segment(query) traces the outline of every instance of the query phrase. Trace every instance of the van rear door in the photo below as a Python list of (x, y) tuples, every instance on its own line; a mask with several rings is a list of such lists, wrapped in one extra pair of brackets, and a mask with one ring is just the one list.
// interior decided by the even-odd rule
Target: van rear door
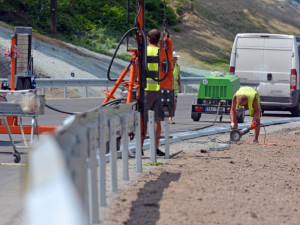
[(264, 39), (257, 37), (238, 37), (238, 40), (236, 40), (236, 55), (235, 74), (240, 77), (240, 81), (242, 84), (246, 84), (250, 86), (257, 86), (262, 81), (263, 59), (263, 55)]
[(284, 102), (288, 103), (290, 94), (290, 80), (292, 64), (292, 54), (293, 38), (269, 38), (264, 38), (263, 66), (262, 69), (262, 79), (258, 91), (260, 94), (263, 102)]

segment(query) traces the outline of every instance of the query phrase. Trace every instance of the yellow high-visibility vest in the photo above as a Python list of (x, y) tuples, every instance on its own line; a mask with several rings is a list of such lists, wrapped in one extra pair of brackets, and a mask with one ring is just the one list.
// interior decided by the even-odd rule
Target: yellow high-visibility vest
[(178, 92), (178, 86), (179, 88), (178, 81), (178, 77), (179, 79), (178, 72), (178, 65), (179, 64), (175, 63), (173, 72), (174, 82), (174, 87), (173, 85), (174, 93), (177, 94)]
[[(160, 90), (160, 86), (157, 81), (155, 81), (151, 78), (147, 78), (147, 85), (145, 89), (145, 91), (158, 91)], [(159, 48), (160, 47), (152, 46), (147, 46), (147, 56), (158, 56)], [(157, 71), (159, 70), (159, 66), (158, 63), (147, 63), (148, 69), (150, 71)]]
[[(258, 104), (259, 108), (260, 106), (260, 97), (257, 91), (254, 89), (250, 87), (241, 87), (236, 93), (236, 100), (237, 100), (239, 96), (244, 95), (247, 97), (248, 101), (248, 108), (250, 116), (253, 116), (254, 112), (253, 103), (253, 101), (256, 96)], [(237, 102), (237, 107), (239, 106)]]

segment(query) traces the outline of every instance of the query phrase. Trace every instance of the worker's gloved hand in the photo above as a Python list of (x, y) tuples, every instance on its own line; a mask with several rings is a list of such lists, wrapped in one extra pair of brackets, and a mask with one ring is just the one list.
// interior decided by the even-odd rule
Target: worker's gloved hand
[(238, 125), (232, 121), (231, 120), (230, 128), (233, 129), (237, 129), (238, 127)]
[(250, 125), (250, 128), (251, 130), (256, 128), (256, 124), (253, 120)]

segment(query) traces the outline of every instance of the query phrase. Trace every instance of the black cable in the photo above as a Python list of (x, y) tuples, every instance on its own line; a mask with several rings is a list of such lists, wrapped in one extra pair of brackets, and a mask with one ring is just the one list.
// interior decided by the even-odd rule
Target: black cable
[[(62, 113), (66, 114), (73, 115), (80, 113), (81, 112), (70, 112), (61, 110), (47, 104), (45, 104), (46, 107), (52, 110)], [(121, 99), (118, 99), (105, 103), (99, 107), (103, 107), (107, 106), (120, 104), (122, 100)]]
[(80, 113), (78, 112), (69, 112), (61, 110), (47, 104), (45, 104), (46, 107), (52, 110), (62, 113), (72, 115)]
[(103, 107), (113, 105), (120, 104), (122, 100), (123, 99), (115, 99), (117, 100), (113, 100), (105, 103), (100, 106), (101, 107)]
[(160, 82), (166, 79), (167, 75), (169, 72), (169, 61), (167, 48), (166, 41), (164, 38), (164, 42), (165, 52), (167, 60), (166, 59), (167, 63), (167, 66), (165, 76), (164, 74), (163, 78), (159, 79), (160, 78), (156, 79), (158, 78), (153, 78), (151, 79), (157, 82)]
[[(142, 33), (143, 39), (145, 45), (145, 47), (147, 43), (146, 42), (146, 38), (145, 34), (143, 30), (137, 27), (133, 27), (135, 28), (132, 28), (127, 31), (126, 32), (121, 39), (117, 47), (111, 60), (108, 68), (107, 77), (109, 81), (117, 81), (117, 79), (111, 79), (110, 77), (110, 73), (111, 67), (118, 51), (123, 41), (127, 36), (128, 34), (134, 30), (138, 30)], [(144, 57), (144, 66), (147, 65), (146, 55)], [(147, 70), (146, 67), (143, 69)], [(144, 53), (146, 54), (146, 52)]]

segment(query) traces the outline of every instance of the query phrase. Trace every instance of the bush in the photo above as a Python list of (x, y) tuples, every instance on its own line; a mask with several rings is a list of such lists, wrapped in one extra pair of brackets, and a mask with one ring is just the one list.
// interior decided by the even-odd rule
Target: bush
[(177, 27), (173, 27), (173, 30), (177, 32), (181, 32), (183, 28), (183, 26), (175, 26)]
[[(57, 0), (57, 36), (64, 40), (67, 40), (98, 51), (107, 51), (115, 45), (127, 29), (127, 0), (108, 1), (106, 0)], [(16, 16), (9, 18), (5, 21), (13, 25), (24, 25), (31, 26), (40, 33), (48, 34), (50, 27), (50, 0), (0, 0), (0, 8), (6, 8), (11, 10), (20, 16), (24, 14), (28, 18), (25, 23), (19, 22), (24, 20), (17, 19)], [(159, 29), (163, 23), (164, 19), (164, 7), (163, 0), (146, 0), (145, 21), (146, 21), (145, 28), (146, 32), (154, 28)], [(166, 14), (168, 25), (175, 25), (178, 21), (175, 14), (169, 6), (166, 6)], [(129, 23), (129, 27), (133, 27), (135, 17), (137, 1), (130, 1)]]

